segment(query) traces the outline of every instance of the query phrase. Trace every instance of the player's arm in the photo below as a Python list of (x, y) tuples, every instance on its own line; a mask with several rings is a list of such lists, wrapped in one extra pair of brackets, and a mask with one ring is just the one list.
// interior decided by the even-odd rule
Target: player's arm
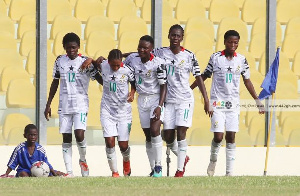
[(197, 86), (198, 86), (201, 93), (203, 97), (204, 101), (204, 107), (205, 113), (209, 115), (211, 117), (213, 113), (213, 112), (214, 111), (210, 110), (209, 100), (208, 98), (206, 89), (203, 81), (201, 76), (196, 76), (195, 79), (196, 77)]
[(258, 97), (255, 90), (253, 85), (250, 79), (246, 79), (243, 75), (243, 81), (245, 86), (252, 97), (256, 102), (257, 108), (258, 106), (259, 112), (260, 114), (264, 114), (264, 106), (258, 98)]
[(136, 88), (135, 81), (130, 81), (131, 89), (129, 93), (128, 92), (128, 96), (127, 101), (129, 102), (133, 102), (134, 98), (134, 95), (136, 91)]
[[(190, 87), (192, 90), (197, 87), (197, 82), (196, 79)], [(201, 77), (203, 81), (204, 82), (207, 78), (207, 76), (202, 74), (201, 73)]]
[(9, 167), (8, 167), (4, 175), (3, 173), (0, 177), (1, 178), (3, 178), (8, 177), (9, 173), (13, 170)]
[(50, 108), (53, 99), (56, 93), (59, 83), (59, 79), (54, 78), (51, 84), (51, 85), (48, 98), (46, 106), (44, 113), (45, 118), (49, 121), (49, 117), (51, 117), (51, 106)]
[(95, 80), (100, 84), (103, 86), (103, 79), (101, 75), (99, 74), (101, 73), (97, 73), (95, 76)]
[(157, 74), (158, 82), (160, 86), (160, 94), (159, 103), (157, 107), (156, 108), (153, 113), (155, 117), (154, 120), (155, 121), (160, 119), (161, 112), (163, 105), (165, 101), (167, 89), (167, 86), (166, 82), (167, 78), (167, 73), (166, 68), (164, 64), (162, 64), (158, 67), (157, 72)]

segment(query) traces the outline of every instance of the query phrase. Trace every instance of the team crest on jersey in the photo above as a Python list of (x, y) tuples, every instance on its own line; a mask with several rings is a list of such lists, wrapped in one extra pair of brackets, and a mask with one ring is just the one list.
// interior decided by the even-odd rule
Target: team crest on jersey
[(214, 124), (214, 128), (218, 128), (218, 122), (217, 120)]
[(153, 71), (149, 70), (148, 71), (146, 74), (147, 77), (151, 77), (151, 72)]
[(124, 74), (120, 77), (120, 81), (119, 79), (120, 83), (125, 83), (126, 77)]
[(179, 64), (178, 66), (180, 67), (183, 66), (184, 62), (184, 60), (182, 60)]
[(240, 70), (240, 66), (239, 64), (236, 70), (236, 72), (239, 72)]

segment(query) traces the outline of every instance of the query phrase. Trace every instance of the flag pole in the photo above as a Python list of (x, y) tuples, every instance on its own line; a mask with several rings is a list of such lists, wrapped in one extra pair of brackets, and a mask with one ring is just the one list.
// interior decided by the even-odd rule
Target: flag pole
[[(267, 174), (267, 170), (268, 160), (269, 153), (270, 139), (271, 132), (272, 118), (273, 113), (274, 112), (270, 111), (270, 119), (268, 127), (268, 131), (267, 144), (266, 156), (265, 161), (264, 176), (268, 175)], [(271, 107), (273, 111), (273, 107), (272, 107), (274, 99), (274, 93), (272, 93)]]

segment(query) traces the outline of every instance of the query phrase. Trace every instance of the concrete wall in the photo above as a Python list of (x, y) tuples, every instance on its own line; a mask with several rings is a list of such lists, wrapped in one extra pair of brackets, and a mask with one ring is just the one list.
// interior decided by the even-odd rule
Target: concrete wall
[[(283, 176), (285, 175), (300, 176), (300, 147), (272, 147), (270, 149), (268, 165), (268, 175), (274, 175)], [(241, 176), (244, 175), (259, 176), (263, 175), (265, 159), (266, 148), (262, 147), (237, 147), (237, 153), (235, 165), (235, 175)], [(206, 171), (209, 161), (210, 151), (210, 147), (189, 146), (187, 151), (191, 161), (187, 164), (185, 176), (206, 176)], [(111, 174), (108, 165), (105, 152), (105, 146), (88, 146), (87, 151), (87, 160), (90, 170), (90, 176), (110, 176)], [(131, 158), (132, 176), (146, 176), (150, 173), (150, 169), (144, 145), (133, 145), (131, 148)], [(61, 146), (44, 146), (46, 150), (50, 162), (55, 169), (65, 172), (65, 167), (62, 157)], [(11, 154), (15, 146), (0, 146), (0, 152), (1, 156), (0, 163), (0, 173), (3, 174), (6, 170), (6, 165)], [(221, 176), (225, 175), (225, 149), (223, 146), (220, 150), (219, 157), (216, 169), (216, 175)], [(81, 176), (78, 162), (79, 158), (77, 146), (73, 144), (73, 168), (75, 176)], [(171, 159), (170, 176), (174, 175), (176, 170), (177, 160), (175, 156), (171, 154)], [(166, 149), (164, 146), (162, 155), (163, 176), (166, 176)], [(122, 173), (122, 157), (118, 147), (117, 150), (118, 165), (120, 176)]]

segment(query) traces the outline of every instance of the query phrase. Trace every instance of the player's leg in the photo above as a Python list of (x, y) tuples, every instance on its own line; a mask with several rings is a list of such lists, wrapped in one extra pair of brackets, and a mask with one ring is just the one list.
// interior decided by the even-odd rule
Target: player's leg
[(72, 163), (72, 132), (73, 116), (71, 115), (60, 114), (59, 117), (60, 126), (59, 130), (63, 137), (62, 149), (63, 157), (66, 169), (66, 174), (68, 177), (72, 177), (73, 176)]
[(226, 125), (225, 123), (226, 135), (225, 137), (226, 141), (226, 176), (231, 176), (233, 175), (233, 171), (235, 159), (236, 152), (235, 135), (239, 128), (239, 112), (237, 111), (233, 111), (231, 112), (227, 112), (226, 115)]
[(149, 176), (152, 176), (154, 171), (155, 163), (155, 159), (153, 149), (152, 143), (151, 141), (150, 128), (143, 128), (144, 133), (146, 138), (146, 151), (148, 158), (151, 170), (151, 174), (150, 172)]
[(131, 172), (130, 159), (130, 148), (128, 144), (130, 131), (131, 131), (131, 120), (123, 120), (117, 124), (118, 136), (118, 143), (121, 153), (123, 157), (123, 172), (124, 176), (130, 176)]
[(208, 176), (213, 176), (215, 172), (216, 162), (217, 164), (217, 159), (219, 151), (223, 137), (224, 133), (225, 116), (223, 112), (217, 111), (215, 111), (211, 119), (211, 132), (215, 133), (213, 139), (211, 143), (211, 148), (210, 153), (211, 151), (210, 158), (210, 162), (208, 166), (207, 171)]
[(74, 122), (75, 136), (78, 149), (80, 157), (79, 162), (80, 167), (82, 176), (85, 177), (89, 176), (89, 170), (86, 159), (86, 151), (87, 143), (85, 138), (85, 134), (87, 118), (87, 113), (79, 113), (74, 116)]
[(151, 140), (154, 157), (155, 163), (154, 173), (153, 176), (156, 177), (161, 177), (162, 175), (161, 159), (162, 157), (162, 146), (163, 146), (161, 134), (160, 133), (160, 129), (162, 121), (160, 120), (155, 121), (154, 122), (153, 117), (150, 121), (151, 136)]
[(164, 140), (166, 141), (167, 147), (169, 147), (172, 152), (177, 156), (178, 149), (178, 145), (175, 134), (175, 127), (176, 129), (175, 122), (175, 104), (166, 103), (165, 105), (163, 127), (164, 128), (163, 130)]
[(29, 171), (28, 171), (22, 170), (24, 171), (21, 171), (17, 173), (17, 177), (31, 177), (31, 175)]

